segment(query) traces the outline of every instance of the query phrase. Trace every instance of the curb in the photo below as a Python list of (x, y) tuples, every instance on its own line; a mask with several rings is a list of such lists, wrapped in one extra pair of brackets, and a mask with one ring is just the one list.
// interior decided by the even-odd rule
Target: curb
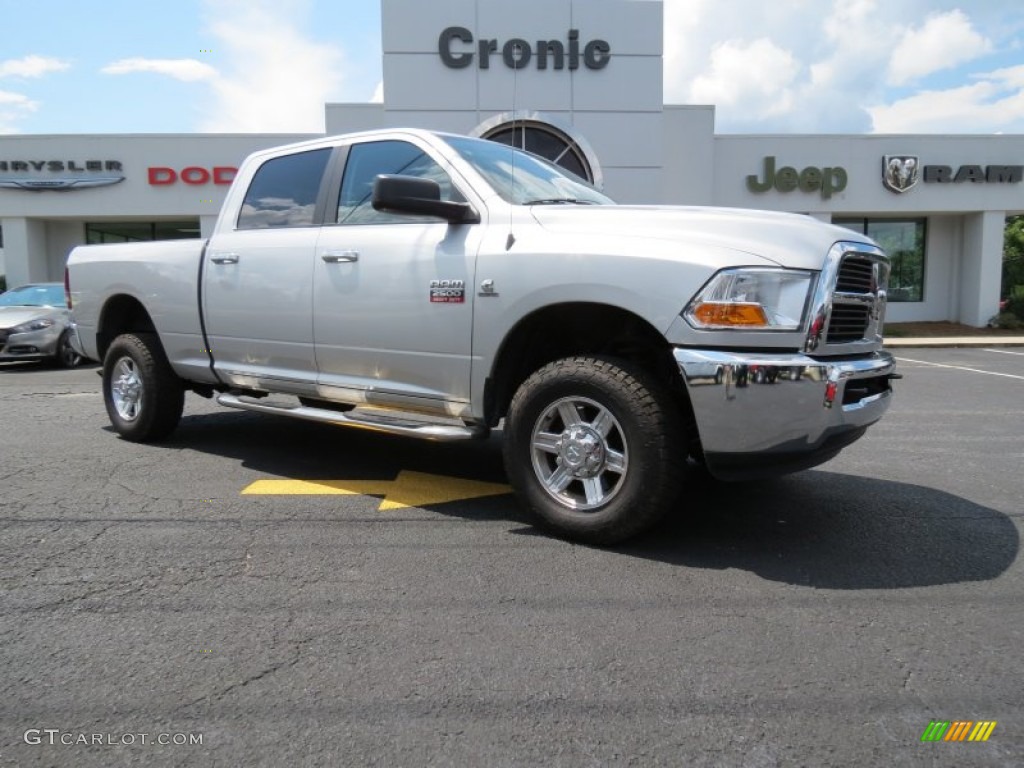
[(987, 347), (1024, 346), (1024, 336), (988, 336), (986, 337), (941, 337), (927, 338), (923, 337), (909, 338), (884, 338), (884, 344), (885, 348), (910, 347), (932, 347), (936, 348), (949, 347)]

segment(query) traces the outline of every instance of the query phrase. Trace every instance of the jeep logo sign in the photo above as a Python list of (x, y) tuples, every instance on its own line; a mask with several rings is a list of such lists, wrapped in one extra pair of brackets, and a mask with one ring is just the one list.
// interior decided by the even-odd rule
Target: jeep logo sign
[[(500, 46), (500, 56), (506, 66), (513, 69), (527, 68), (535, 59), (537, 70), (556, 69), (578, 70), (581, 60), (587, 69), (599, 70), (607, 66), (611, 55), (611, 46), (606, 40), (595, 39), (585, 44), (581, 53), (578, 29), (569, 29), (567, 44), (559, 40), (538, 40), (533, 47), (528, 41), (518, 38), (512, 38)], [(453, 26), (442, 30), (438, 40), (438, 53), (444, 65), (455, 70), (469, 67), (476, 58), (478, 69), (490, 69), (490, 55), (499, 53), (499, 41), (495, 39), (482, 39), (473, 47), (474, 37), (471, 31), (464, 27)]]
[(776, 170), (776, 157), (769, 156), (764, 159), (764, 178), (760, 179), (754, 174), (747, 176), (746, 183), (749, 191), (758, 194), (766, 192), (773, 188), (782, 193), (787, 193), (798, 189), (808, 193), (819, 191), (823, 199), (830, 199), (833, 194), (844, 191), (848, 183), (848, 175), (846, 170), (840, 166), (820, 168), (809, 166), (799, 171), (793, 167), (785, 166)]

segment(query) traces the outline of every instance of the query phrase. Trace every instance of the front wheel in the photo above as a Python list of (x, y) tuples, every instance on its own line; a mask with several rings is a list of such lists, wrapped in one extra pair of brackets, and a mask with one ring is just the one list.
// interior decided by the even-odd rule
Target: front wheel
[(686, 441), (677, 407), (667, 392), (646, 372), (628, 362), (597, 357), (575, 357), (552, 362), (531, 375), (516, 392), (506, 418), (504, 462), (511, 483), (518, 495), (546, 527), (568, 538), (591, 543), (609, 544), (629, 538), (654, 524), (676, 498), (686, 454)]
[(170, 434), (178, 424), (183, 410), (184, 392), (181, 382), (170, 366), (155, 334), (124, 334), (114, 339), (105, 355), (103, 370), (103, 395), (109, 418), (116, 431), (127, 440), (138, 442), (156, 441)]
[(83, 358), (76, 352), (71, 343), (71, 330), (65, 330), (61, 335), (58, 341), (54, 361), (59, 366), (65, 368), (73, 368), (79, 365)]

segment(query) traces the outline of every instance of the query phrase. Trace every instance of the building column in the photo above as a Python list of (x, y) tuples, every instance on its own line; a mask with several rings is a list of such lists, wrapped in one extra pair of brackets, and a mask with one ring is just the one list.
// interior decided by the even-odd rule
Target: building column
[(7, 286), (11, 288), (33, 282), (47, 282), (47, 249), (46, 226), (44, 221), (25, 218), (3, 218), (0, 222), (4, 235), (4, 252)]
[(1005, 224), (1006, 214), (998, 210), (964, 215), (963, 237), (960, 256), (960, 293), (958, 321), (969, 326), (983, 327), (997, 313), (1000, 293)]

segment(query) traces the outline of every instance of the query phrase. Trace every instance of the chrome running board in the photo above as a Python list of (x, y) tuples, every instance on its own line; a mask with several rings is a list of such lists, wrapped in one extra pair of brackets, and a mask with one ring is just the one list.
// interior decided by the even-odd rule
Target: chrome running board
[(369, 410), (359, 409), (347, 412), (342, 412), (300, 405), (261, 403), (244, 400), (232, 393), (218, 395), (217, 402), (226, 407), (284, 416), (335, 425), (348, 426), (373, 431), (407, 436), (437, 441), (453, 441), (488, 437), (489, 429), (484, 426), (471, 426), (456, 420), (444, 420), (405, 412), (379, 409)]

